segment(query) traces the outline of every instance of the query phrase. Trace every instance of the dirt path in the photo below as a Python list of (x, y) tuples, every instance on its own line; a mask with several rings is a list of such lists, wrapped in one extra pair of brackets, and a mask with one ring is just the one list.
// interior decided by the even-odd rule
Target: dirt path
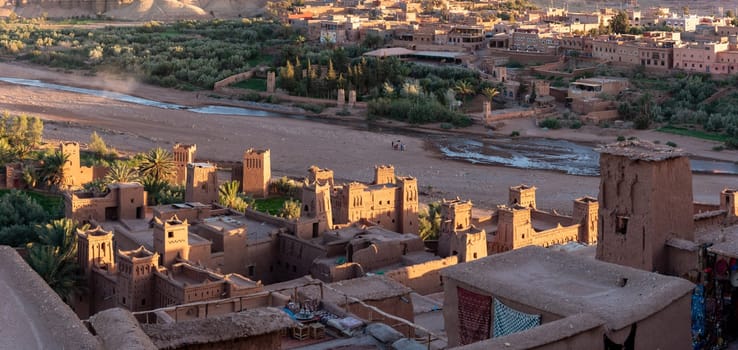
[[(441, 159), (436, 152), (426, 149), (426, 138), (410, 137), (389, 132), (370, 132), (344, 126), (286, 118), (203, 115), (184, 110), (167, 110), (124, 103), (86, 95), (5, 84), (0, 84), (0, 110), (37, 115), (47, 120), (45, 135), (48, 139), (87, 141), (92, 131), (98, 131), (110, 145), (123, 151), (139, 152), (158, 146), (169, 148), (176, 142), (197, 143), (199, 160), (234, 161), (240, 159), (244, 148), (271, 148), (273, 175), (305, 176), (310, 164), (334, 169), (337, 179), (371, 181), (374, 164), (393, 164), (398, 175), (416, 175), (422, 188), (430, 186), (438, 192), (433, 198), (421, 198), (426, 201), (440, 197), (472, 199), (478, 206), (490, 208), (507, 201), (507, 187), (523, 183), (538, 186), (538, 203), (541, 208), (557, 208), (564, 212), (570, 212), (572, 199), (584, 195), (598, 195), (599, 178), (566, 175), (561, 173), (476, 165)], [(106, 76), (92, 77), (60, 73), (32, 66), (0, 63), (0, 76), (34, 79), (81, 87), (105, 89), (161, 101), (193, 106), (209, 103), (202, 98), (203, 93), (178, 91), (141, 84), (131, 80)], [(613, 141), (616, 136), (600, 134), (588, 129), (547, 131), (531, 128), (529, 119), (510, 122), (505, 128), (516, 128), (524, 135), (568, 138), (577, 141)], [(694, 175), (695, 200), (717, 203), (719, 191), (726, 187), (738, 187), (738, 177)], [(661, 140), (672, 140), (695, 154), (711, 148), (696, 140), (666, 134)], [(408, 146), (405, 152), (391, 151), (391, 141), (400, 139)], [(738, 158), (735, 153), (712, 152), (721, 157)]]

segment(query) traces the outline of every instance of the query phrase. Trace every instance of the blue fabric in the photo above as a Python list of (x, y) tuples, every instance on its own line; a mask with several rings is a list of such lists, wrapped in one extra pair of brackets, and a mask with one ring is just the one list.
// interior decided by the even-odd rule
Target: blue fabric
[(285, 307), (281, 310), (284, 311), (287, 315), (294, 320), (296, 320), (296, 316), (295, 315), (289, 308)]
[(704, 287), (701, 285), (697, 285), (692, 296), (691, 307), (692, 335), (693, 349), (700, 349), (704, 346), (705, 330), (705, 308)]
[(527, 330), (540, 325), (540, 315), (527, 314), (513, 309), (505, 305), (496, 299), (494, 301), (494, 314), (493, 337), (499, 337)]

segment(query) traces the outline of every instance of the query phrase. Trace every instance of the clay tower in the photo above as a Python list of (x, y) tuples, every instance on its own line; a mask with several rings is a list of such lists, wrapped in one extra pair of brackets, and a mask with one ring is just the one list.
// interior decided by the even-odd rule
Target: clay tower
[(439, 235), (438, 250), (438, 254), (443, 257), (455, 255), (458, 256), (459, 262), (467, 262), (487, 256), (487, 247), (486, 232), (475, 228), (471, 223), (472, 215), (472, 205), (471, 201), (463, 201), (457, 198), (456, 200), (446, 201), (445, 199), (441, 204), (441, 225)]
[(80, 185), (75, 182), (75, 178), (80, 172), (80, 147), (79, 143), (75, 142), (60, 142), (60, 149), (61, 153), (67, 156), (67, 162), (64, 164), (63, 169), (64, 178), (62, 184), (67, 186), (71, 186)]
[(394, 184), (396, 179), (395, 178), (395, 173), (393, 165), (380, 165), (375, 167), (375, 173), (374, 180), (373, 184), (377, 185), (390, 184)]
[(738, 222), (738, 189), (725, 189), (721, 192), (720, 209), (726, 211), (726, 218), (727, 224)]
[(572, 224), (579, 224), (579, 230), (578, 241), (587, 244), (593, 244), (597, 243), (598, 220), (599, 204), (596, 198), (585, 196), (574, 200), (572, 219)]
[(531, 207), (525, 207), (518, 205), (514, 205), (510, 207), (506, 206), (498, 206), (497, 214), (498, 216), (498, 224), (497, 233), (500, 237), (500, 241), (501, 245), (498, 252), (502, 252), (515, 249), (532, 244), (533, 239), (532, 235), (534, 232), (531, 223)]
[(159, 254), (149, 251), (142, 246), (135, 250), (118, 252), (118, 267), (119, 271), (118, 286), (118, 303), (123, 307), (133, 312), (151, 309), (154, 307), (153, 299), (154, 283), (154, 273), (158, 268)]
[(536, 210), (536, 187), (524, 185), (520, 184), (522, 185), (514, 186), (509, 188), (509, 203), (507, 204), (514, 206), (529, 207)]
[(176, 171), (174, 176), (174, 180), (175, 184), (185, 184), (187, 179), (187, 164), (195, 162), (196, 144), (180, 144), (178, 143), (173, 146), (172, 152), (175, 164), (176, 164)]
[(219, 190), (217, 176), (217, 166), (207, 163), (189, 163), (187, 166), (187, 171), (185, 191), (185, 202), (192, 202), (211, 203), (218, 201)]
[(78, 258), (78, 262), (83, 272), (89, 281), (92, 268), (97, 267), (104, 268), (110, 271), (114, 271), (113, 240), (113, 236), (112, 231), (105, 231), (98, 226), (97, 228), (84, 231), (77, 229), (78, 247), (77, 252)]
[(189, 251), (188, 228), (188, 220), (180, 221), (176, 215), (168, 220), (162, 221), (158, 218), (154, 218), (153, 239), (154, 250), (161, 255), (161, 260), (160, 265), (170, 268), (176, 261), (177, 257), (187, 260)]
[(244, 152), (243, 159), (243, 164), (242, 187), (244, 193), (258, 197), (268, 197), (268, 185), (271, 178), (270, 149), (262, 150), (255, 150), (250, 148)]
[(396, 201), (400, 207), (396, 209), (400, 211), (400, 224), (397, 232), (418, 234), (418, 196), (417, 179), (413, 177), (407, 177), (400, 177), (397, 179), (400, 190), (398, 193), (400, 200)]
[(675, 148), (639, 141), (625, 141), (599, 148), (601, 176), (599, 199), (599, 228), (596, 259), (650, 271), (666, 272), (669, 265), (665, 242), (671, 237), (690, 241), (694, 240), (692, 177), (689, 160), (685, 152)]
[(313, 227), (313, 237), (317, 237), (320, 233), (333, 227), (333, 217), (330, 194), (332, 189), (327, 181), (323, 182), (318, 181), (304, 185), (302, 192), (302, 204), (303, 206), (301, 215), (306, 217), (319, 219), (318, 225)]

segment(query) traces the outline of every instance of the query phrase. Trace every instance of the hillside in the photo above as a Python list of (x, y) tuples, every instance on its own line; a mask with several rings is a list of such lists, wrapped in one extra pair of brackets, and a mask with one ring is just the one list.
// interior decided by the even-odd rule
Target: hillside
[(136, 0), (132, 1), (102, 0), (53, 0), (49, 1), (31, 0), (21, 6), (11, 7), (7, 6), (6, 0), (0, 0), (0, 16), (5, 12), (11, 9), (20, 16), (30, 18), (45, 15), (50, 18), (91, 17), (101, 14), (111, 19), (136, 21), (223, 18), (227, 19), (231, 18), (250, 17), (262, 14), (266, 5), (267, 0)]

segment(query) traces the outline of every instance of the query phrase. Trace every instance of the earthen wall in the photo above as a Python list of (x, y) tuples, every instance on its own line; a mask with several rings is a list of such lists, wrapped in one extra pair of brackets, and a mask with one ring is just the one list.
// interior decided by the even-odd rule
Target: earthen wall
[(422, 295), (443, 292), (443, 282), (440, 274), (440, 270), (446, 267), (454, 265), (458, 263), (458, 256), (451, 256), (446, 258), (442, 258), (422, 263), (403, 267), (393, 270), (385, 272), (385, 276), (394, 280), (412, 289)]

